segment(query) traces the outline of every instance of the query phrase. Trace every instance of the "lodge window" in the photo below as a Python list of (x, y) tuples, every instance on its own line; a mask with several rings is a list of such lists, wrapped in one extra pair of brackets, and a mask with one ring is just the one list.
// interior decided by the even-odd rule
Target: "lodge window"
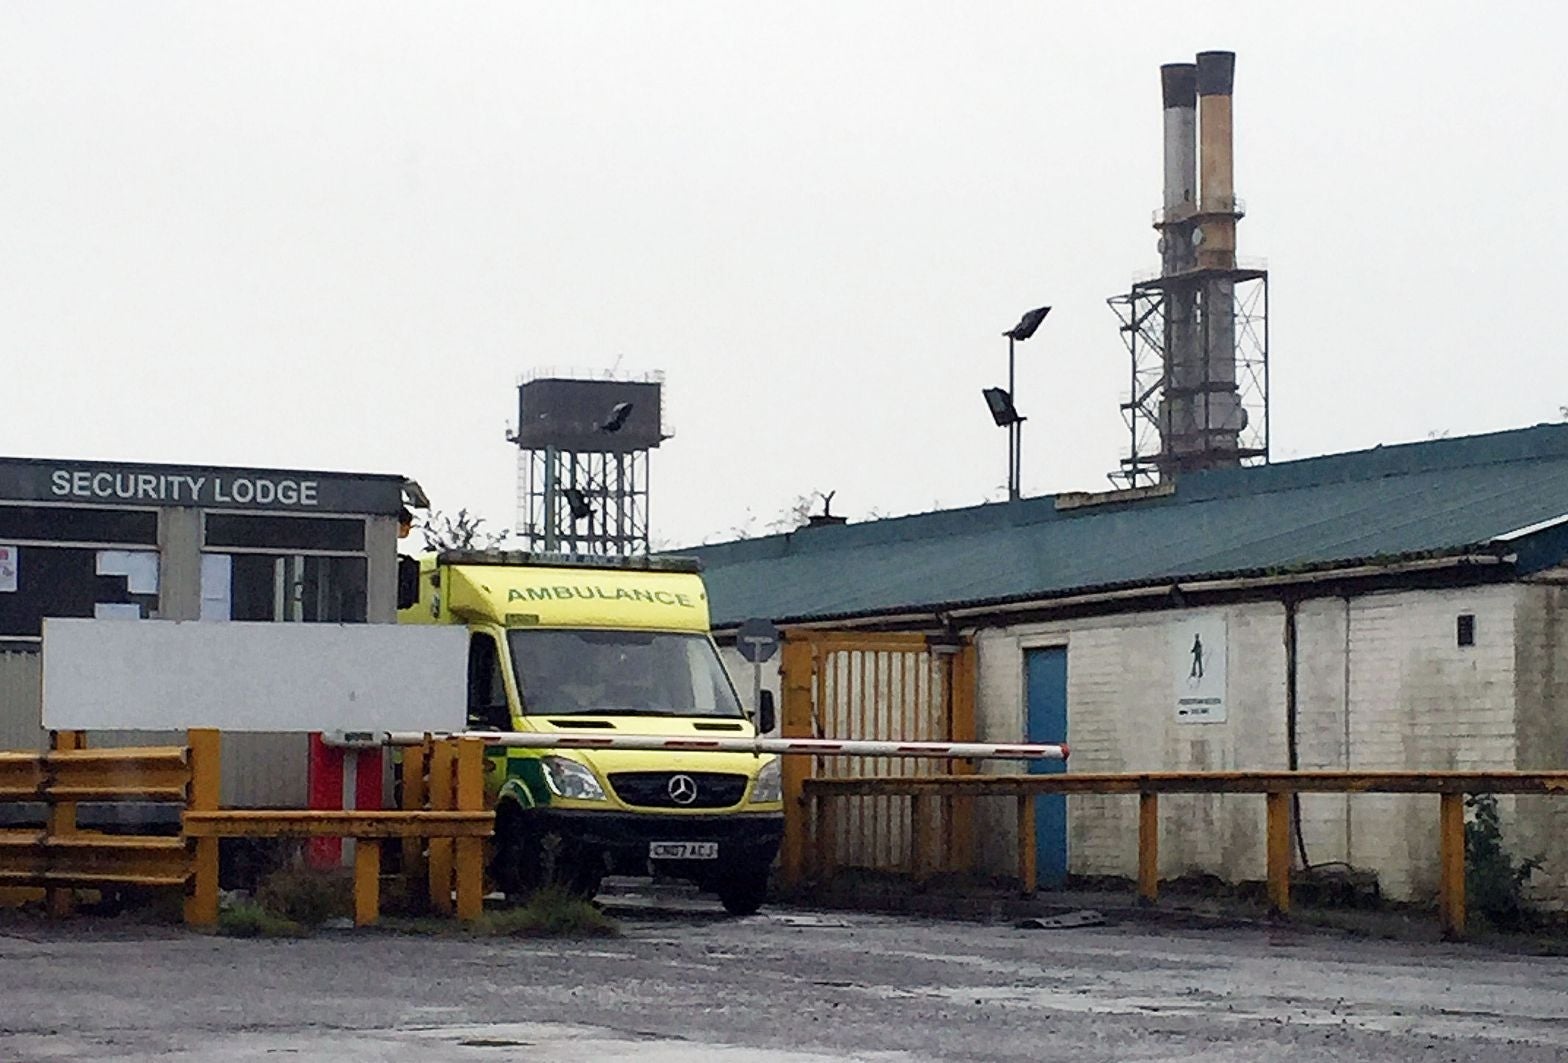
[(364, 519), (216, 513), (208, 513), (205, 519), (205, 542), (208, 547), (254, 548), (276, 551), (291, 549), (316, 552), (362, 552), (365, 547), (365, 524)]
[(157, 544), (158, 514), (150, 510), (123, 510), (62, 506), (7, 506), (0, 506), (0, 543), (39, 542), (65, 542), (83, 544), (122, 544), (153, 546)]
[(366, 622), (367, 560), (362, 557), (319, 556), (292, 554), (242, 553), (203, 555), (201, 578), (201, 619), (208, 620), (356, 623)]
[(1475, 614), (1466, 613), (1457, 615), (1456, 624), (1456, 639), (1458, 647), (1470, 647), (1475, 645)]
[(133, 619), (151, 617), (159, 608), (159, 566), (156, 552), (78, 547), (25, 545), (5, 547), (12, 560), (0, 577), (0, 638), (34, 640), (41, 635), (44, 617)]

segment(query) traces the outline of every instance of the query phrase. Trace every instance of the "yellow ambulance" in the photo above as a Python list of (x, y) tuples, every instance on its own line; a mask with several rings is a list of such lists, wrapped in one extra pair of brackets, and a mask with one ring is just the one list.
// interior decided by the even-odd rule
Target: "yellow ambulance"
[[(658, 558), (576, 558), (509, 551), (452, 551), (417, 559), (406, 558), (399, 585), (399, 622), (465, 624), (470, 631), (467, 710), (470, 730), (594, 736), (636, 735), (749, 738), (772, 728), (773, 704), (765, 696), (754, 721), (746, 717), (709, 634), (708, 600), (695, 560)], [(605, 875), (667, 875), (689, 879), (716, 893), (729, 912), (747, 915), (761, 906), (783, 829), (778, 758), (748, 753), (489, 748), (486, 755), (486, 793), (498, 812), (489, 869), (499, 888), (516, 895), (553, 883), (591, 897)]]

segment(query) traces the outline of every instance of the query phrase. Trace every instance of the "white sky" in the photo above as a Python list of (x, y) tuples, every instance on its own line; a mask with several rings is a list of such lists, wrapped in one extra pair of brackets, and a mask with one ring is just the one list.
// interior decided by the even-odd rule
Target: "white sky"
[(12, 2), (0, 8), (0, 454), (403, 472), (422, 481), (440, 509), (477, 508), (497, 527), (514, 523), (516, 453), (504, 440), (520, 372), (544, 366), (665, 372), (671, 440), (653, 456), (655, 538), (676, 545), (767, 522), (801, 492), (836, 490), (835, 513), (901, 513), (992, 498), (1005, 478), (1005, 436), (990, 422), (978, 390), (1005, 381), (1006, 329), (1037, 302), (1056, 307), (1040, 334), (1019, 349), (1025, 493), (1102, 488), (1127, 443), (1118, 408), (1128, 366), (1106, 298), (1158, 264), (1150, 217), (1160, 200), (1160, 65), (1211, 48), (1236, 50), (1236, 188), (1249, 205), (1239, 252), (1271, 268), (1275, 458), (1556, 420), (1568, 397), (1556, 263), (1568, 258), (1568, 86), (1562, 74), (1566, 9), (1556, 4), (1319, 3), (1308, 5), (957, 3), (101, 4)]

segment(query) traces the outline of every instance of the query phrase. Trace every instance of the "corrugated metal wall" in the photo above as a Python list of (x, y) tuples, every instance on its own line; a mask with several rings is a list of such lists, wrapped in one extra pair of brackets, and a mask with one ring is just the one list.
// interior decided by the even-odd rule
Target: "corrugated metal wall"
[(40, 750), (46, 747), (46, 737), (40, 723), (41, 691), (41, 654), (35, 650), (0, 650), (0, 750)]

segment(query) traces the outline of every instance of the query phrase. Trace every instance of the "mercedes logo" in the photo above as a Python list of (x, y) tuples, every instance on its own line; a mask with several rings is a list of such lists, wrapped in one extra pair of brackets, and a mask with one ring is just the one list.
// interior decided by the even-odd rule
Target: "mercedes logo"
[(698, 788), (696, 783), (689, 775), (677, 774), (671, 777), (667, 785), (667, 792), (674, 803), (681, 805), (690, 805), (695, 801), (698, 795)]

